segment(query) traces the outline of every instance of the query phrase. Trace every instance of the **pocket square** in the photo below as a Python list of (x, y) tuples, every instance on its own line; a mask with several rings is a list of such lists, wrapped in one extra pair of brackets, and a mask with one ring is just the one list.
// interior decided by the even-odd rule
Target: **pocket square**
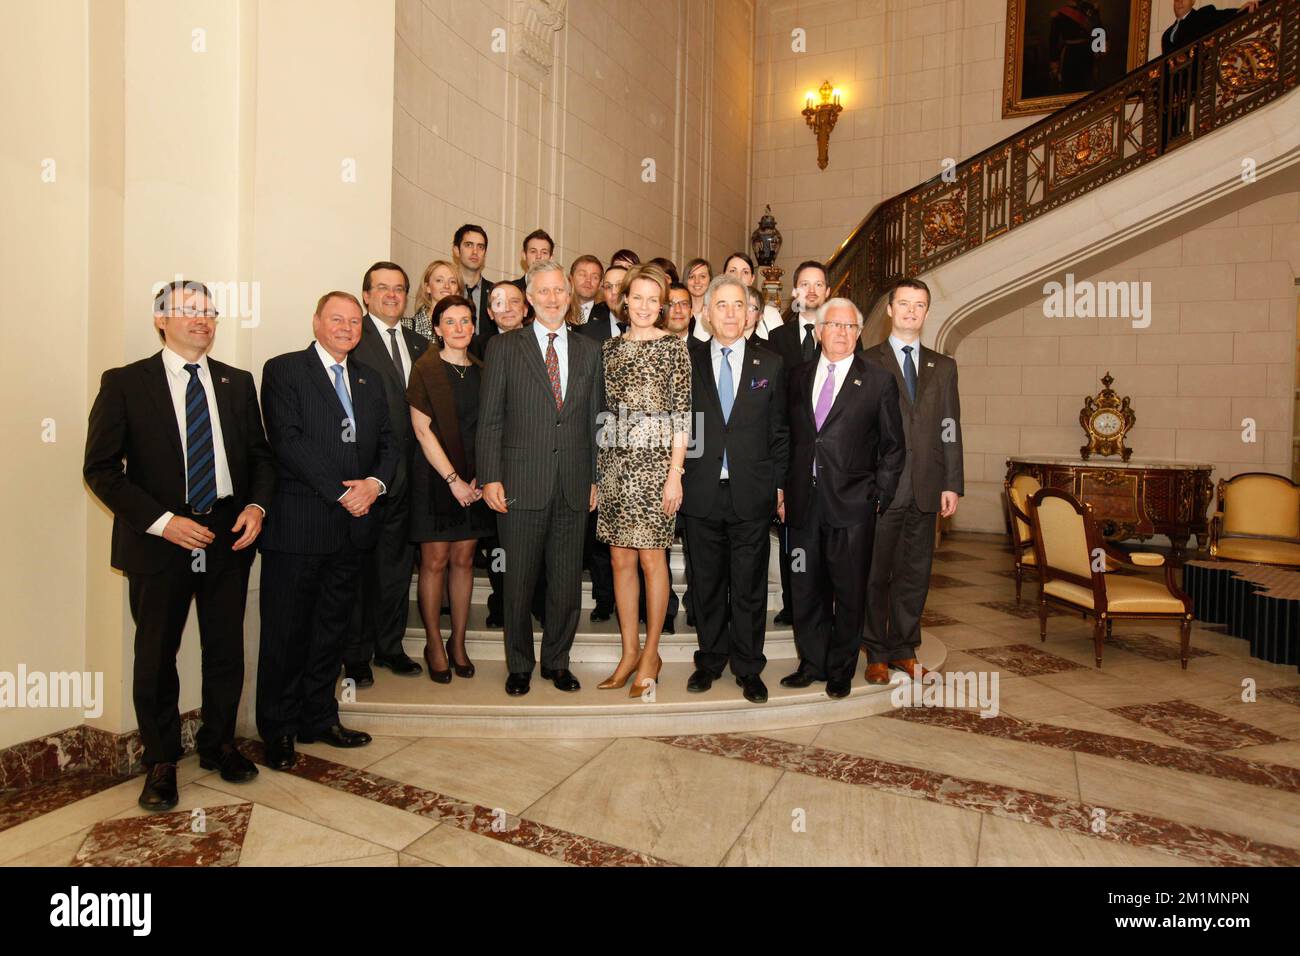
[(751, 381), (750, 389), (753, 390), (764, 389), (768, 387), (769, 383), (768, 379), (756, 379)]

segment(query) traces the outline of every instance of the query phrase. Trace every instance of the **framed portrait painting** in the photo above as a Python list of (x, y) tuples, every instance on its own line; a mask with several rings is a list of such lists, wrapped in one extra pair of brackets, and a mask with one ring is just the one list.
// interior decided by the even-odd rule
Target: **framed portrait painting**
[(1096, 90), (1114, 83), (1147, 60), (1152, 0), (1008, 0), (1002, 117), (1052, 112)]

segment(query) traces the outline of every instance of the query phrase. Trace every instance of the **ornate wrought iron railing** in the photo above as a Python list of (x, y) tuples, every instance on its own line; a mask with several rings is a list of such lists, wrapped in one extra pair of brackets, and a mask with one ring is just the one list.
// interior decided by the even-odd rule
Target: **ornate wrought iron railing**
[(1189, 143), (1276, 99), (1297, 85), (1297, 61), (1300, 48), (1300, 0), (1269, 0), (1253, 13), (1241, 15), (1199, 41), (1144, 64), (1114, 84), (1052, 114), (927, 181), (876, 206), (829, 259), (829, 282), (834, 294), (851, 298), (866, 315), (892, 281), (906, 275), (917, 276), (1066, 204), (1085, 193)]

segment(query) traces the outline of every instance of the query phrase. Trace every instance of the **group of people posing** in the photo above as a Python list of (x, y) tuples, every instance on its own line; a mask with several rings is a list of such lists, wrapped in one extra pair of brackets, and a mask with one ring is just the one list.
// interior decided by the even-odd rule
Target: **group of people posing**
[[(867, 682), (888, 683), (890, 666), (920, 676), (916, 658), (937, 516), (953, 514), (963, 487), (956, 367), (952, 360), (920, 344), (930, 293), (922, 281), (903, 278), (888, 291), (888, 341), (863, 349), (861, 312), (849, 299), (828, 298), (826, 268), (816, 261), (798, 266), (791, 310), (783, 317), (756, 293), (749, 257), (734, 253), (716, 276), (707, 260), (692, 260), (681, 283), (674, 263), (619, 250), (608, 265), (583, 255), (565, 271), (541, 230), (524, 239), (521, 278), (491, 284), (481, 275), (489, 238), (481, 226), (466, 224), (454, 236), (455, 261), (430, 263), (411, 301), (407, 273), (392, 261), (365, 270), (360, 296), (329, 291), (315, 303), (311, 344), (265, 363), (260, 407), (252, 375), (208, 357), (219, 319), (206, 286), (177, 281), (157, 292), (152, 318), (164, 348), (149, 358), (105, 373), (90, 416), (83, 475), (114, 516), (112, 564), (127, 575), (135, 625), (134, 699), (148, 771), (139, 803), (152, 811), (175, 807), (181, 742), (176, 655), (192, 600), (197, 603), (203, 670), (199, 763), (230, 780), (250, 780), (257, 768), (233, 744), (243, 673), (243, 619), (254, 544), (262, 551), (256, 717), (268, 767), (292, 768), (297, 740), (355, 748), (371, 738), (341, 725), (335, 691), (341, 669), (360, 687), (373, 683), (372, 665), (442, 683), (475, 676), (465, 645), (476, 560), (487, 568), (493, 591), (486, 624), (504, 627), (508, 695), (527, 694), (535, 666), (533, 617), (542, 623), (540, 676), (566, 693), (581, 690), (568, 659), (580, 617), (583, 566), (591, 570), (595, 622), (617, 615), (623, 654), (600, 687), (650, 699), (662, 665), (658, 642), (677, 614), (666, 555), (678, 533), (686, 550), (687, 613), (699, 639), (688, 691), (705, 692), (729, 669), (748, 700), (762, 704), (771, 529), (779, 529), (784, 618), (792, 622), (800, 664), (780, 682), (792, 688), (823, 682), (832, 699), (849, 695), (860, 649), (867, 647)], [(426, 632), (423, 666), (402, 651), (412, 570), (418, 564), (418, 604)]]

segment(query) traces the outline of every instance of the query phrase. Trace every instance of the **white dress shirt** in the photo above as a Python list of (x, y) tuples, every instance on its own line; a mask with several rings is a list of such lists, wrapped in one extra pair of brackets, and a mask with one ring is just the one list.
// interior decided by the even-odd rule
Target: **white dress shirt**
[[(733, 413), (734, 411), (734, 399), (738, 395), (741, 375), (744, 367), (745, 338), (742, 336), (726, 347), (732, 350), (727, 358), (732, 372), (733, 396)], [(722, 352), (723, 347), (715, 337), (710, 344), (711, 360), (715, 389), (719, 386), (721, 374)], [(729, 469), (724, 467), (720, 473), (720, 479), (729, 479)]]
[[(567, 352), (567, 323), (562, 323), (556, 331), (554, 346), (558, 361), (562, 400), (567, 396), (568, 369)], [(539, 344), (544, 364), (550, 332), (540, 320), (534, 320), (532, 327)]]
[[(199, 358), (197, 363), (192, 363), (169, 348), (164, 346), (161, 355), (181, 440), (186, 476), (186, 497), (188, 501), (188, 443), (185, 399), (190, 376), (185, 364), (198, 364), (198, 377), (204, 389), (211, 423), (216, 475), (216, 491), (218, 500), (233, 495), (233, 484), (230, 474), (224, 444), (219, 411), (206, 355)], [(160, 536), (175, 513), (166, 511), (147, 529), (147, 533)]]
[[(396, 338), (405, 373), (405, 379), (404, 384), (409, 384), (413, 361), (404, 338), (402, 326), (399, 320), (392, 328), (396, 330)], [(391, 338), (389, 334), (389, 326), (380, 319), (368, 314), (369, 319), (380, 334), (380, 339), (385, 353), (391, 363)]]
[(766, 304), (762, 314), (756, 326), (756, 332), (761, 329), (762, 333), (761, 337), (765, 339), (770, 336), (770, 332), (780, 327), (784, 324), (781, 314), (776, 308), (769, 304)]
[[(335, 380), (333, 369), (335, 365), (341, 366), (343, 370), (342, 378), (350, 399), (352, 398), (352, 389), (347, 364), (348, 356), (344, 356), (342, 360), (337, 361), (317, 342), (313, 343), (315, 350), (325, 368), (332, 387)], [(386, 484), (375, 476), (367, 476), (368, 479), (373, 480), (379, 485), (381, 495), (386, 494)], [(343, 495), (338, 496), (340, 500), (347, 495), (346, 490)]]
[(696, 319), (693, 333), (694, 337), (701, 341), (709, 341), (712, 336), (711, 332), (705, 327), (705, 323), (702, 321), (701, 317), (697, 315), (692, 317)]

